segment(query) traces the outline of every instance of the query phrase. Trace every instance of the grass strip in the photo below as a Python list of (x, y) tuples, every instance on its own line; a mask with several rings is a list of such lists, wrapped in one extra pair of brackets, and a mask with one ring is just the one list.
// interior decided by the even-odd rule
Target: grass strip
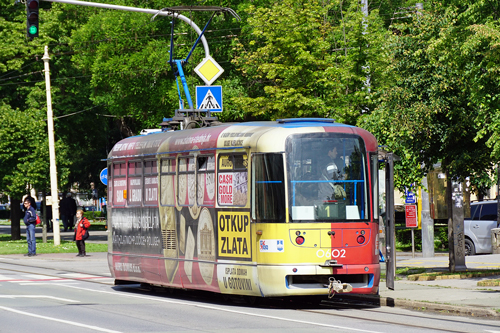
[[(37, 253), (41, 254), (44, 253), (78, 253), (78, 250), (74, 241), (67, 241), (61, 240), (59, 246), (55, 246), (52, 239), (48, 239), (47, 243), (43, 243), (41, 238), (36, 238), (37, 244)], [(7, 234), (0, 234), (0, 255), (15, 254), (23, 254), (28, 252), (27, 247), (27, 242), (25, 237), (21, 236), (21, 240), (11, 240), (11, 235)], [(107, 244), (90, 243), (86, 241), (86, 252), (107, 252), (108, 248)]]

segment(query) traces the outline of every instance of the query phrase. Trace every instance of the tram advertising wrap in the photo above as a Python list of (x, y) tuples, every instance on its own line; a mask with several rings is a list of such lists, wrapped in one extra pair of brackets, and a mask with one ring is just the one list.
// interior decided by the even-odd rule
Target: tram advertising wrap
[(132, 208), (128, 209), (116, 209), (113, 213), (113, 229), (112, 233), (113, 243), (113, 251), (122, 252), (146, 254), (153, 254), (160, 255), (162, 249), (161, 236), (161, 232), (158, 213), (158, 209), (152, 208)]
[(115, 145), (108, 157), (109, 183), (108, 222), (112, 240), (108, 255), (109, 266), (116, 283), (130, 281), (173, 288), (194, 289), (226, 294), (267, 297), (310, 295), (332, 296), (337, 293), (377, 294), (381, 270), (378, 260), (378, 175), (377, 142), (371, 134), (359, 128), (336, 123), (329, 119), (285, 119), (274, 122), (254, 122), (158, 133), (124, 139)]

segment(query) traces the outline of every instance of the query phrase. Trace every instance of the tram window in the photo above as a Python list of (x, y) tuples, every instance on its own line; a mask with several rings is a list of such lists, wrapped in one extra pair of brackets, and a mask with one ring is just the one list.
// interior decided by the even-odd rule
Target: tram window
[(129, 176), (138, 175), (142, 175), (142, 165), (141, 161), (132, 161), (128, 162), (128, 174)]
[(283, 155), (278, 153), (271, 153), (267, 154), (257, 154), (253, 155), (252, 181), (252, 201), (253, 205), (252, 214), (252, 218), (258, 222), (285, 222), (286, 217), (285, 212), (286, 207), (285, 194)]
[(199, 206), (213, 206), (215, 202), (215, 157), (212, 155), (202, 155), (197, 157), (197, 190), (198, 188), (197, 197), (197, 202)]
[(179, 158), (178, 169), (178, 204), (182, 206), (189, 206), (194, 205), (196, 195), (195, 160), (193, 156)]
[(141, 206), (143, 202), (143, 178), (142, 161), (130, 161), (128, 164), (128, 181), (127, 198), (129, 206)]
[(120, 163), (113, 163), (112, 170), (113, 179), (111, 180), (112, 192), (111, 191), (112, 200), (111, 201), (113, 206), (124, 206), (126, 201), (127, 193), (127, 180), (125, 179), (126, 175), (126, 163), (122, 162)]
[(329, 222), (333, 221), (364, 220), (368, 219), (371, 202), (369, 183), (368, 164), (363, 140), (359, 136), (339, 133), (311, 133), (290, 135), (286, 140), (288, 192), (290, 220), (294, 222), (321, 221)]
[(123, 162), (119, 163), (117, 163), (113, 164), (113, 177), (125, 177), (126, 175), (126, 164)]
[(168, 158), (166, 159), (161, 159), (161, 163), (160, 168), (161, 171), (160, 176), (160, 192), (161, 202), (160, 202), (162, 206), (175, 206), (175, 189), (174, 184), (175, 176), (176, 160), (173, 158)]
[(244, 206), (247, 204), (248, 186), (248, 173), (247, 169), (248, 163), (248, 156), (245, 154), (220, 154), (218, 158), (218, 177), (217, 175), (218, 186), (217, 190), (218, 196), (218, 204), (221, 206)]
[(144, 163), (144, 205), (156, 206), (158, 203), (158, 188), (157, 165), (157, 160), (146, 160)]
[(155, 160), (146, 160), (144, 164), (144, 174), (157, 174), (157, 161)]

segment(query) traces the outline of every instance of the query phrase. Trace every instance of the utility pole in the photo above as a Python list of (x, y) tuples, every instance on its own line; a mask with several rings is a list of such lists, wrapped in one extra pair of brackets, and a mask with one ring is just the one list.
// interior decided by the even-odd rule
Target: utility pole
[(422, 256), (425, 258), (434, 257), (434, 221), (431, 217), (430, 213), (429, 194), (427, 191), (429, 189), (428, 182), (428, 174), (422, 181), (423, 188), (421, 190), (420, 200), (421, 212), (421, 221), (422, 243)]
[(464, 271), (467, 269), (465, 261), (464, 240), (465, 242), (464, 229), (463, 193), (463, 184), (457, 181), (452, 181), (450, 175), (446, 174), (447, 187), (446, 192), (448, 215), (448, 230), (449, 252), (449, 268), (450, 272)]
[(60, 245), (59, 213), (59, 208), (58, 210), (59, 202), (57, 176), (56, 158), (55, 149), (54, 131), (53, 120), (53, 115), (51, 99), (51, 89), (50, 80), (49, 61), (48, 46), (45, 46), (45, 51), (42, 59), (44, 62), (44, 68), (46, 85), (47, 105), (47, 122), (48, 128), (49, 150), (50, 170), (51, 192), (51, 201), (53, 216), (53, 229), (54, 245), (56, 246)]

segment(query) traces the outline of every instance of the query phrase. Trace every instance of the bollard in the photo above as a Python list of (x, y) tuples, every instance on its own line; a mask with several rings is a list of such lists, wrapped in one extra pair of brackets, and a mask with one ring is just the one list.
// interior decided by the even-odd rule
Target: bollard
[(493, 228), (491, 231), (492, 250), (492, 253), (495, 254), (500, 254), (500, 228)]

